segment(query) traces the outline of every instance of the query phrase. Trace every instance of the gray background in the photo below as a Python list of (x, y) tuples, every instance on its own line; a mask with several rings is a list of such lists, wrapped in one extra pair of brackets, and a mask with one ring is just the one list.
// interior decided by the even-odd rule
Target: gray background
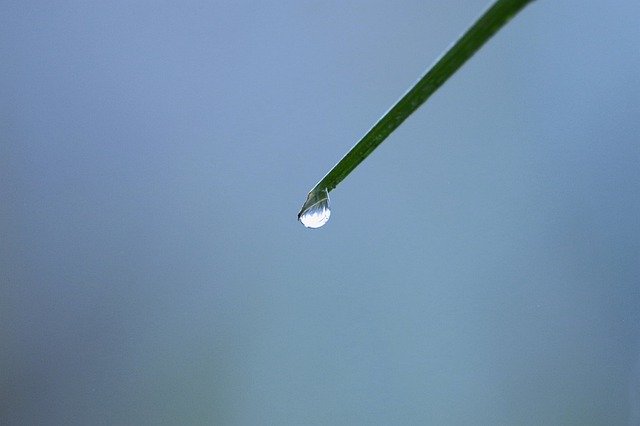
[(517, 17), (332, 193), (333, 216), (322, 230), (305, 230), (295, 219), (306, 193), (486, 7), (486, 0), (380, 2), (26, 1), (0, 2), (0, 424), (472, 424), (640, 425), (640, 1), (537, 1)]

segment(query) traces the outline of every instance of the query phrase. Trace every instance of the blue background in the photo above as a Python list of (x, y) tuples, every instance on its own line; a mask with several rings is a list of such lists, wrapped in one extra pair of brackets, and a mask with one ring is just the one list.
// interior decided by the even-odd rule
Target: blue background
[(305, 230), (295, 219), (308, 191), (488, 5), (485, 0), (378, 2), (4, 1), (0, 12), (0, 424), (283, 424), (300, 425), (377, 424), (640, 425), (640, 2), (537, 1), (516, 17), (331, 194), (333, 215), (322, 230)]

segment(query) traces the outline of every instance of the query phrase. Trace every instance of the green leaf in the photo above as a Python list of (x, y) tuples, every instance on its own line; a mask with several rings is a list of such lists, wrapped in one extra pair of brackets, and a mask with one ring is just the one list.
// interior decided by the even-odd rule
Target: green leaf
[(316, 185), (310, 192), (298, 216), (299, 219), (310, 206), (310, 202), (322, 191), (330, 192), (345, 178), (441, 86), (500, 29), (532, 0), (497, 0), (428, 71), (362, 138)]

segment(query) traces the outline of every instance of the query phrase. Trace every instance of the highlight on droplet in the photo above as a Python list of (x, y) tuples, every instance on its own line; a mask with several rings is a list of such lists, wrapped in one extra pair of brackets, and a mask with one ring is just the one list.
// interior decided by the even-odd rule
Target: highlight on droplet
[(329, 197), (327, 189), (321, 189), (323, 190), (313, 191), (308, 194), (307, 198), (298, 215), (298, 219), (306, 228), (320, 228), (329, 220), (331, 213), (329, 206)]

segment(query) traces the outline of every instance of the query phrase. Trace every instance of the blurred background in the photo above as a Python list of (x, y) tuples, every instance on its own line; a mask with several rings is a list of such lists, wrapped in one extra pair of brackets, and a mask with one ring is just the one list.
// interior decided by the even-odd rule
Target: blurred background
[(640, 425), (640, 2), (633, 0), (612, 2), (536, 1), (516, 17), (332, 193), (332, 219), (322, 230), (307, 230), (295, 220), (307, 192), (489, 4), (486, 0), (371, 2), (104, 1), (4, 1), (0, 10), (0, 424), (111, 424), (328, 425), (351, 424)]

